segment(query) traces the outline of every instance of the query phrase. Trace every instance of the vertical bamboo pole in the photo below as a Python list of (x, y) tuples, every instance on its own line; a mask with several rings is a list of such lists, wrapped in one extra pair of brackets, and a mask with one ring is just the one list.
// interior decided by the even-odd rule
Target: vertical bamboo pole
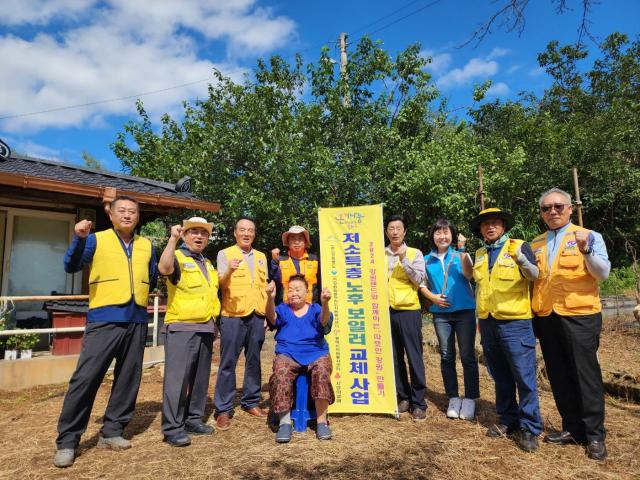
[(577, 208), (578, 216), (578, 222), (579, 226), (583, 227), (582, 208), (582, 203), (580, 197), (580, 192), (579, 188), (577, 168), (574, 166), (572, 170), (574, 187), (575, 197), (575, 203)]
[(478, 166), (479, 186), (480, 208), (481, 211), (485, 209), (484, 200), (484, 194), (485, 196), (483, 185), (483, 169), (481, 165)]

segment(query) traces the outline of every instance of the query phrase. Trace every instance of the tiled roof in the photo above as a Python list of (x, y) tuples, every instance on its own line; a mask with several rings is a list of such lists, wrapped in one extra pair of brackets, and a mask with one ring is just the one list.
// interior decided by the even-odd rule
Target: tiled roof
[(160, 195), (166, 197), (173, 197), (181, 199), (195, 199), (195, 195), (185, 192), (176, 192), (173, 184), (118, 173), (96, 170), (81, 166), (26, 156), (13, 153), (7, 160), (0, 159), (0, 173), (7, 173), (67, 182), (82, 185), (105, 187), (112, 187), (121, 190), (150, 195)]
[(69, 312), (86, 313), (88, 309), (88, 301), (79, 301), (62, 300), (58, 301), (48, 301), (43, 304), (43, 309), (48, 311)]

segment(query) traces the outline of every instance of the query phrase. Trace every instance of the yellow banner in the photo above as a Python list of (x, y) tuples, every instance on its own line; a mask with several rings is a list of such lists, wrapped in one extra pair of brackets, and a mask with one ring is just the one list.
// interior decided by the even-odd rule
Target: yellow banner
[(322, 286), (331, 289), (331, 309), (334, 315), (332, 332), (327, 336), (334, 368), (332, 382), (336, 396), (336, 402), (330, 406), (330, 413), (397, 413), (395, 384), (387, 286), (387, 267), (384, 249), (384, 234), (382, 205), (336, 208), (320, 208), (319, 213), (319, 226), (321, 258)]

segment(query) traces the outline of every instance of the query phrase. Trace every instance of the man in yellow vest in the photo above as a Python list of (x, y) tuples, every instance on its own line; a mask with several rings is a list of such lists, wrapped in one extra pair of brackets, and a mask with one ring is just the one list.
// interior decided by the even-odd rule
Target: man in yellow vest
[(157, 269), (153, 247), (148, 239), (136, 235), (134, 231), (139, 219), (139, 208), (136, 199), (121, 195), (111, 202), (108, 212), (113, 228), (92, 234), (92, 221), (82, 220), (75, 225), (73, 240), (65, 255), (64, 264), (66, 273), (76, 273), (89, 264), (89, 307), (82, 348), (75, 371), (71, 378), (58, 423), (57, 451), (53, 461), (56, 467), (70, 467), (73, 463), (81, 435), (86, 429), (97, 392), (111, 363), (115, 359), (114, 379), (97, 447), (118, 450), (131, 448), (131, 442), (122, 436), (124, 429), (133, 416), (141, 376), (148, 321), (147, 307), (149, 291), (156, 287)]
[[(424, 258), (420, 250), (406, 246), (404, 241), (407, 231), (406, 223), (402, 215), (391, 215), (386, 221), (385, 232), (390, 244), (385, 249), (388, 268), (388, 284), (391, 328), (396, 388), (399, 414), (410, 411), (414, 421), (422, 421), (426, 419), (426, 381), (423, 354), (421, 306), (419, 302), (418, 289), (425, 281), (426, 276)], [(405, 362), (405, 353), (408, 361), (410, 381), (407, 372), (407, 366)]]
[[(470, 222), (470, 230), (483, 239), (484, 246), (476, 251), (473, 275), (476, 285), (476, 311), (478, 316), (483, 350), (488, 370), (495, 383), (496, 406), (499, 422), (488, 429), (487, 435), (494, 438), (512, 434), (518, 446), (524, 451), (531, 452), (538, 450), (538, 435), (543, 431), (537, 389), (535, 339), (532, 326), (532, 313), (530, 299), (530, 282), (538, 277), (538, 270), (531, 247), (526, 242), (509, 238), (508, 232), (515, 224), (513, 217), (509, 212), (496, 208), (489, 208), (484, 210)], [(517, 402), (516, 389), (519, 397)]]
[(319, 303), (319, 263), (317, 255), (307, 253), (311, 244), (309, 232), (303, 226), (295, 225), (282, 234), (282, 244), (288, 248), (287, 255), (281, 254), (280, 248), (276, 248), (271, 251), (272, 257), (270, 268), (270, 278), (275, 281), (277, 288), (277, 298), (282, 302), (287, 303), (287, 299), (289, 278), (297, 274), (304, 276), (308, 284), (307, 303)]
[(609, 276), (610, 265), (605, 244), (600, 234), (572, 224), (570, 218), (572, 213), (571, 196), (565, 191), (554, 188), (542, 194), (539, 203), (542, 218), (549, 230), (535, 238), (532, 245), (540, 271), (539, 277), (534, 283), (532, 306), (535, 314), (534, 327), (539, 340), (557, 408), (562, 418), (562, 431), (546, 435), (545, 442), (556, 444), (586, 443), (588, 456), (599, 461), (606, 458), (604, 418), (604, 391), (600, 366), (597, 357), (602, 321), (598, 284)]
[[(215, 429), (202, 421), (205, 411), (211, 366), (212, 350), (216, 327), (215, 321), (220, 312), (220, 302), (218, 298), (218, 275), (210, 261), (203, 254), (214, 225), (199, 217), (193, 217), (171, 228), (171, 235), (158, 263), (159, 273), (167, 276), (168, 303), (164, 322), (165, 328), (165, 363), (163, 389), (162, 424), (161, 428), (166, 442), (175, 447), (190, 445), (191, 435), (211, 435)], [(185, 243), (176, 251), (177, 242), (182, 238)]]
[(220, 321), (220, 362), (216, 384), (214, 400), (217, 429), (224, 430), (230, 428), (236, 387), (236, 375), (235, 370), (240, 353), (244, 348), (245, 356), (245, 368), (241, 406), (249, 414), (258, 417), (267, 417), (267, 412), (259, 407), (261, 386), (261, 371), (260, 354), (265, 336), (265, 317), (267, 298), (266, 290), (268, 268), (266, 256), (252, 247), (256, 234), (256, 224), (251, 218), (242, 217), (235, 222), (234, 233), (236, 244), (219, 252), (217, 258), (217, 263), (220, 285), (222, 289), (222, 315)]

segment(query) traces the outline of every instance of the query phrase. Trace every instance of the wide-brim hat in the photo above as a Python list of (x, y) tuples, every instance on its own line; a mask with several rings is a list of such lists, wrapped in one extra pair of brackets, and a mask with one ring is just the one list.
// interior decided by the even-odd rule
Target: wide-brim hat
[(498, 218), (503, 220), (505, 225), (505, 232), (509, 231), (515, 225), (515, 221), (513, 215), (507, 211), (497, 208), (488, 208), (481, 211), (476, 217), (472, 219), (469, 225), (470, 230), (477, 236), (481, 237), (480, 226), (483, 221), (492, 218)]
[(213, 227), (213, 223), (207, 222), (207, 220), (201, 217), (192, 217), (182, 222), (183, 233), (192, 228), (202, 228), (208, 231), (209, 235), (211, 235)]
[(300, 234), (300, 233), (304, 234), (306, 245), (309, 246), (311, 245), (310, 236), (309, 232), (303, 227), (298, 225), (293, 225), (295, 226), (290, 227), (288, 231), (282, 234), (282, 242), (284, 246), (288, 246), (289, 235), (294, 234)]

